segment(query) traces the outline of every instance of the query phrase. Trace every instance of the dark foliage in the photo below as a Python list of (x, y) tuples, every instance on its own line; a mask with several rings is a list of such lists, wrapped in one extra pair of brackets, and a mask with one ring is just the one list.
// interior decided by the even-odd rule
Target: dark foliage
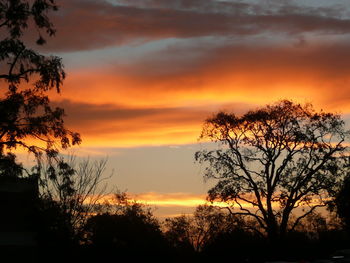
[(207, 258), (213, 259), (218, 259), (222, 260), (226, 258), (233, 262), (263, 262), (267, 257), (267, 248), (265, 239), (258, 235), (253, 233), (242, 228), (237, 227), (233, 229), (228, 229), (220, 233), (209, 243), (205, 246), (203, 250), (202, 257)]
[(21, 164), (17, 164), (16, 159), (16, 155), (12, 153), (7, 153), (6, 155), (2, 155), (2, 156), (0, 159), (0, 176), (20, 177), (22, 174), (22, 172), (23, 168)]
[(79, 134), (71, 131), (66, 128), (63, 121), (64, 109), (52, 107), (47, 94), (48, 90), (55, 89), (58, 93), (65, 77), (61, 58), (54, 56), (45, 56), (27, 47), (22, 40), (22, 36), (30, 27), (34, 27), (31, 32), (38, 32), (37, 44), (41, 45), (46, 43), (42, 35), (54, 36), (55, 30), (47, 15), (49, 11), (57, 11), (57, 6), (54, 0), (37, 0), (33, 1), (19, 0), (0, 0), (0, 28), (2, 35), (0, 42), (0, 63), (1, 67), (0, 76), (1, 91), (0, 100), (0, 162), (6, 162), (10, 160), (7, 153), (18, 147), (24, 148), (35, 155), (39, 159), (44, 153), (50, 158), (55, 157), (60, 147), (65, 148), (81, 142)]
[(151, 212), (144, 209), (141, 205), (135, 204), (126, 206), (121, 212), (115, 213), (106, 213), (97, 215), (90, 218), (86, 225), (87, 241), (90, 245), (92, 249), (99, 258), (102, 254), (104, 258), (112, 258), (114, 254), (119, 258), (126, 258), (130, 259), (161, 258), (167, 256), (170, 251), (165, 239), (162, 234), (159, 223), (153, 216)]
[(39, 246), (43, 248), (43, 250), (48, 250), (68, 248), (72, 246), (76, 240), (74, 236), (73, 228), (69, 220), (69, 215), (61, 208), (60, 204), (50, 199), (40, 198), (38, 205), (38, 225), (37, 223), (38, 231), (38, 242)]

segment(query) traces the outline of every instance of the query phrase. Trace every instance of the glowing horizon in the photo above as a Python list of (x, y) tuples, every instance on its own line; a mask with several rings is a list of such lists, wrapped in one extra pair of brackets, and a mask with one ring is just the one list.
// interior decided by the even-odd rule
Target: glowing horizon
[[(228, 207), (239, 210), (239, 206), (233, 202), (231, 203), (218, 201), (210, 202), (206, 200), (206, 195), (202, 194), (180, 193), (182, 192), (172, 193), (168, 193), (149, 192), (145, 193), (139, 193), (135, 194), (131, 193), (126, 193), (127, 199), (130, 204), (134, 203), (143, 205), (152, 209), (156, 209), (157, 216), (162, 218), (167, 217), (172, 217), (181, 215), (186, 214), (193, 214), (187, 211), (193, 211), (197, 206), (204, 205), (211, 205), (217, 207), (223, 208)], [(98, 204), (105, 204), (107, 203), (112, 206), (118, 203), (113, 194), (108, 194), (98, 199)], [(242, 202), (241, 204), (243, 208), (250, 209), (254, 211), (258, 209), (247, 202)], [(177, 210), (179, 212), (174, 214), (169, 214), (166, 209)], [(272, 207), (276, 208), (280, 206), (278, 202), (273, 202)], [(297, 205), (298, 209), (303, 209), (304, 206), (307, 207), (306, 203), (305, 205)], [(311, 202), (314, 204), (319, 204), (318, 200), (316, 198)], [(85, 201), (89, 203), (89, 198)]]

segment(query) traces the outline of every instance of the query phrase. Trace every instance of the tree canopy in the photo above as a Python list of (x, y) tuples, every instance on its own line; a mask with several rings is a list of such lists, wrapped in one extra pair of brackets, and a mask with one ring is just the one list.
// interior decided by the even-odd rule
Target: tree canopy
[(47, 93), (50, 89), (54, 89), (59, 93), (65, 76), (60, 57), (43, 55), (27, 47), (23, 40), (23, 35), (25, 31), (29, 33), (38, 32), (37, 45), (43, 45), (46, 41), (42, 35), (54, 36), (55, 30), (47, 15), (49, 11), (56, 11), (58, 8), (54, 0), (37, 0), (33, 1), (23, 0), (0, 0), (0, 28), (1, 32), (0, 47), (0, 83), (2, 91), (0, 97), (0, 154), (2, 159), (11, 160), (12, 156), (7, 156), (12, 150), (21, 147), (34, 154), (38, 158), (45, 152), (50, 158), (57, 155), (59, 148), (66, 148), (81, 141), (80, 135), (67, 129), (64, 124), (63, 118), (65, 114), (62, 108), (52, 106)]
[(270, 240), (276, 240), (284, 236), (288, 230), (293, 230), (306, 215), (314, 212), (316, 208), (326, 205), (337, 184), (343, 176), (344, 155), (349, 151), (345, 144), (350, 132), (345, 130), (344, 122), (339, 115), (322, 111), (316, 112), (310, 104), (304, 105), (296, 104), (288, 100), (284, 100), (274, 104), (250, 111), (242, 116), (221, 112), (206, 120), (201, 137), (216, 143), (217, 149), (198, 151), (195, 156), (197, 161), (206, 165), (204, 173), (205, 178), (218, 180), (217, 184), (209, 191), (208, 200), (220, 200), (228, 203), (228, 208), (231, 213), (238, 214), (252, 218), (258, 223), (259, 231), (267, 234)]

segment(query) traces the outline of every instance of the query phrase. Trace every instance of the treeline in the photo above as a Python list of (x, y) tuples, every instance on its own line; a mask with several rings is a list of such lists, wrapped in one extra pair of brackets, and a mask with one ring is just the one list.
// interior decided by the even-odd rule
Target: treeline
[[(166, 262), (204, 262), (228, 259), (232, 262), (264, 262), (272, 260), (287, 260), (292, 261), (326, 259), (336, 250), (347, 248), (350, 240), (349, 229), (349, 176), (345, 179), (343, 184), (322, 214), (314, 212), (304, 217), (295, 229), (289, 231), (285, 237), (277, 242), (270, 241), (265, 230), (260, 227), (257, 221), (237, 212), (240, 208), (218, 207), (207, 205), (198, 206), (192, 215), (183, 215), (162, 220), (154, 216), (152, 208), (129, 199), (126, 193), (107, 189), (107, 183), (110, 176), (105, 176), (106, 160), (94, 161), (71, 157), (69, 158), (60, 158), (50, 164), (43, 162), (39, 174), (37, 168), (29, 176), (22, 173), (3, 173), (0, 178), (9, 177), (18, 180), (36, 178), (38, 185), (36, 199), (26, 203), (31, 204), (31, 215), (26, 217), (31, 222), (29, 230), (35, 233), (35, 245), (27, 247), (0, 246), (2, 254), (12, 260), (30, 258), (39, 261), (64, 261), (68, 259), (78, 262), (96, 262), (106, 260), (114, 262), (124, 260), (135, 261), (148, 260)], [(11, 167), (3, 163), (1, 170), (6, 171)], [(16, 213), (13, 217), (15, 221), (20, 214)], [(13, 212), (23, 209), (14, 207)], [(14, 228), (20, 230), (21, 224)], [(293, 217), (289, 223), (294, 224)]]
[(243, 217), (229, 213), (227, 209), (208, 205), (198, 206), (192, 215), (184, 215), (160, 220), (153, 215), (151, 208), (131, 200), (123, 193), (117, 193), (112, 203), (105, 203), (95, 204), (95, 212), (85, 217), (79, 224), (73, 224), (74, 213), (78, 211), (68, 210), (58, 202), (46, 198), (40, 200), (40, 205), (38, 231), (38, 246), (34, 256), (39, 260), (47, 259), (54, 255), (55, 260), (65, 260), (68, 256), (75, 261), (81, 262), (85, 261), (98, 262), (105, 260), (116, 262), (127, 260), (133, 262), (145, 260), (167, 262), (203, 262), (229, 259), (230, 262), (264, 262), (274, 260), (285, 260), (292, 261), (326, 259), (336, 250), (347, 248), (350, 240), (344, 222), (334, 213), (329, 212), (327, 216), (315, 213), (311, 214), (304, 219), (297, 229), (288, 233), (284, 240), (277, 244), (269, 241), (267, 237), (259, 232), (256, 222), (247, 220)]
[(44, 218), (39, 229), (38, 258), (46, 258), (52, 255), (63, 260), (70, 254), (75, 260), (82, 261), (119, 260), (123, 259), (136, 260), (147, 260), (167, 262), (181, 262), (205, 261), (229, 258), (231, 262), (264, 262), (268, 260), (287, 260), (291, 261), (327, 258), (335, 251), (349, 244), (349, 236), (339, 222), (330, 225), (325, 218), (317, 214), (308, 217), (298, 230), (289, 233), (286, 239), (278, 246), (270, 244), (265, 237), (254, 231), (250, 224), (241, 218), (231, 216), (218, 208), (210, 206), (198, 206), (193, 216), (185, 215), (168, 219), (161, 221), (154, 217), (150, 209), (136, 203), (127, 203), (125, 199), (119, 206), (110, 207), (105, 211), (89, 217), (78, 233), (71, 225), (67, 224), (66, 215), (56, 207), (47, 204), (41, 214)]

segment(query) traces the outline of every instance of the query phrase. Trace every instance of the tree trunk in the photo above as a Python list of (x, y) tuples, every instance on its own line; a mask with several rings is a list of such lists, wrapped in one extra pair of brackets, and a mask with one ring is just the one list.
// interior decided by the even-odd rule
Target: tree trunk
[(271, 218), (273, 219), (269, 219), (267, 230), (268, 238), (270, 244), (274, 246), (274, 245), (278, 244), (278, 243), (280, 239), (280, 235), (278, 226), (276, 221), (275, 218)]

